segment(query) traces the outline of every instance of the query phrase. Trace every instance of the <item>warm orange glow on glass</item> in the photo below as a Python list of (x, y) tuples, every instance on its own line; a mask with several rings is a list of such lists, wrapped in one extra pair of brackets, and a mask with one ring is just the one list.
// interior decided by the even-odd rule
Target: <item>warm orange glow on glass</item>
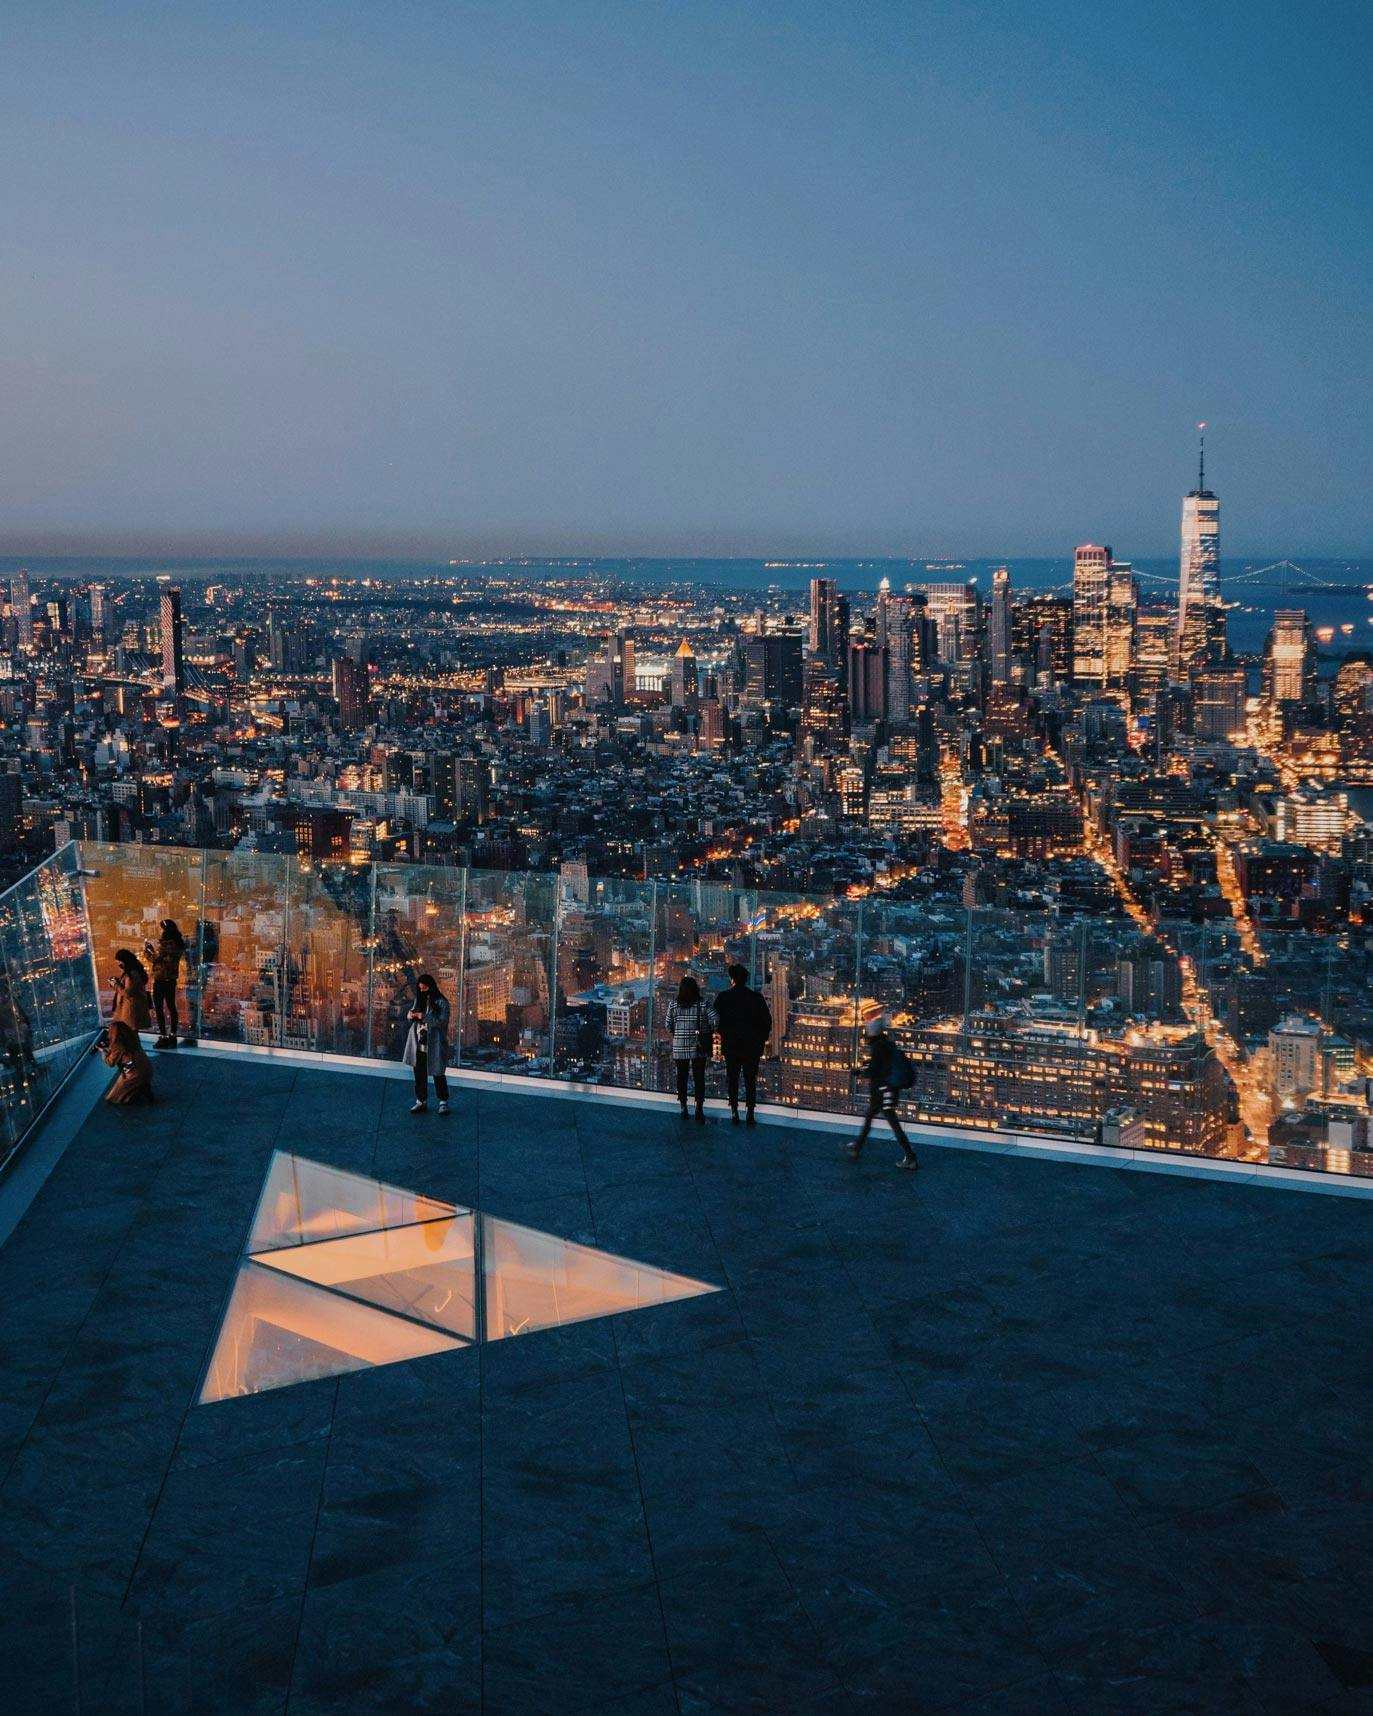
[[(718, 1290), (702, 1282), (279, 1151), (272, 1160), (199, 1400), (205, 1403), (460, 1348), (482, 1340), (495, 1340)], [(486, 1309), (483, 1327), (478, 1318), (483, 1289)]]

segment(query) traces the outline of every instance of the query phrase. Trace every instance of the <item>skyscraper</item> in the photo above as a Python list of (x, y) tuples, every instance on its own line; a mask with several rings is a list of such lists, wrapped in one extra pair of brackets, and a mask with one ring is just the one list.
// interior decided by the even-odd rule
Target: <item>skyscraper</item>
[(338, 705), (340, 724), (345, 731), (357, 731), (365, 725), (369, 698), (369, 686), (367, 670), (353, 658), (345, 655), (336, 657), (331, 662), (332, 693)]
[(824, 659), (831, 667), (843, 670), (845, 662), (849, 629), (849, 608), (847, 600), (841, 595), (834, 579), (822, 577), (812, 579), (810, 585), (810, 617), (808, 641), (810, 656)]
[(1009, 569), (1002, 566), (994, 571), (988, 639), (991, 675), (993, 683), (1006, 683), (1010, 678), (1012, 648), (1011, 627), (1012, 597)]
[(1274, 623), (1265, 645), (1263, 684), (1265, 698), (1272, 707), (1284, 704), (1303, 705), (1314, 698), (1316, 675), (1314, 639), (1310, 622), (1303, 610), (1280, 610), (1274, 612)]
[(1223, 663), (1226, 655), (1226, 618), (1220, 592), (1220, 510), (1218, 497), (1206, 487), (1204, 468), (1204, 427), (1202, 423), (1197, 487), (1185, 496), (1182, 511), (1178, 620), (1178, 673), (1184, 677), (1195, 668)]
[(185, 691), (185, 676), (181, 592), (178, 586), (165, 586), (160, 601), (160, 621), (163, 689), (167, 694), (180, 695)]
[(1112, 562), (1108, 570), (1107, 609), (1105, 648), (1105, 677), (1107, 685), (1124, 686), (1134, 655), (1138, 593), (1138, 585), (1129, 562)]
[(912, 704), (912, 673), (919, 655), (917, 633), (920, 617), (915, 598), (909, 595), (890, 596), (886, 618), (888, 661), (888, 680), (887, 699), (888, 717), (894, 723), (903, 724), (910, 720)]
[(33, 624), (31, 591), (27, 569), (20, 569), (11, 580), (11, 606), (16, 623), (18, 647), (27, 653), (33, 649)]
[(696, 659), (689, 643), (683, 638), (672, 658), (670, 669), (670, 702), (674, 707), (695, 708), (698, 696)]
[(1085, 544), (1075, 550), (1073, 590), (1073, 679), (1082, 684), (1101, 685), (1106, 681), (1106, 644), (1108, 615), (1109, 571), (1112, 561), (1112, 549), (1108, 546)]
[(109, 619), (107, 587), (102, 583), (96, 582), (91, 584), (89, 592), (91, 635), (93, 643), (97, 650), (103, 650), (107, 639)]

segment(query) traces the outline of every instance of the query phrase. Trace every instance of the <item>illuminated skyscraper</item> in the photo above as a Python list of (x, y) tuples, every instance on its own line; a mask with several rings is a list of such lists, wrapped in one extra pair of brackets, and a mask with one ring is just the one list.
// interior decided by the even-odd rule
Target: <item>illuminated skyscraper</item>
[(1138, 585), (1129, 562), (1112, 562), (1108, 570), (1106, 637), (1105, 642), (1105, 678), (1108, 685), (1117, 686), (1124, 685), (1133, 659), (1138, 605)]
[(1298, 705), (1309, 703), (1314, 696), (1316, 675), (1314, 639), (1309, 619), (1303, 610), (1275, 610), (1273, 626), (1266, 642), (1264, 660), (1264, 695), (1269, 704), (1275, 707), (1284, 703)]
[(92, 641), (97, 650), (103, 649), (107, 640), (109, 620), (108, 595), (107, 588), (102, 582), (91, 583), (89, 594), (91, 633)]
[(177, 696), (184, 692), (186, 683), (185, 676), (181, 592), (178, 586), (166, 586), (162, 592), (160, 602), (160, 622), (163, 690)]
[(1004, 683), (1010, 679), (1012, 647), (1012, 601), (1009, 568), (1001, 567), (994, 572), (988, 640), (991, 674), (993, 683)]
[(25, 652), (31, 651), (33, 647), (33, 626), (31, 590), (27, 570), (21, 568), (11, 580), (11, 606), (16, 623), (18, 647)]
[(915, 599), (908, 594), (889, 597), (885, 625), (888, 654), (888, 678), (887, 701), (888, 717), (893, 723), (904, 724), (910, 720), (912, 707), (912, 674), (919, 656), (918, 630), (921, 614)]
[(1073, 590), (1073, 678), (1077, 683), (1100, 686), (1106, 682), (1106, 645), (1108, 614), (1109, 571), (1112, 561), (1112, 549), (1108, 546), (1085, 544), (1075, 550)]
[(689, 643), (683, 638), (672, 658), (670, 669), (670, 701), (673, 707), (695, 708), (698, 700), (698, 692), (696, 659)]
[(847, 601), (840, 593), (835, 579), (822, 577), (812, 579), (810, 585), (809, 651), (812, 658), (821, 658), (834, 668), (842, 670), (845, 666), (849, 629), (849, 609)]
[(1183, 677), (1195, 668), (1221, 664), (1226, 658), (1226, 617), (1220, 591), (1220, 510), (1218, 497), (1206, 487), (1204, 469), (1204, 433), (1199, 456), (1198, 485), (1184, 498), (1182, 514), (1178, 622), (1178, 669)]
[(345, 731), (358, 731), (365, 725), (370, 691), (367, 670), (353, 658), (346, 656), (337, 656), (331, 662), (332, 693), (339, 707), (340, 724)]

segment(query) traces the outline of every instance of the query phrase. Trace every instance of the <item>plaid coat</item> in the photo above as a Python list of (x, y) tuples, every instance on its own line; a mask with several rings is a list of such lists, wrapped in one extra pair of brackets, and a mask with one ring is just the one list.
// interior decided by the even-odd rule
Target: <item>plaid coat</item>
[[(709, 1058), (713, 1050), (713, 1037), (718, 1027), (713, 1007), (707, 997), (698, 1005), (680, 1007), (675, 999), (668, 1005), (667, 1026), (672, 1038), (672, 1052), (674, 1060), (690, 1060), (698, 1058)], [(712, 1047), (703, 1049), (697, 1038), (707, 1032), (711, 1033)]]

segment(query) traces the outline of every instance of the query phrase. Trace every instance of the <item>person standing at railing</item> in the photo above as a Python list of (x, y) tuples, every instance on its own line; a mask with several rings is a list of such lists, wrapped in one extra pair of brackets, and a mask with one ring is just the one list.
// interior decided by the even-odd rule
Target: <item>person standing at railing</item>
[(428, 1112), (428, 1081), (432, 1073), (440, 1116), (449, 1114), (449, 1091), (446, 1075), (449, 1027), (451, 1013), (450, 1004), (431, 975), (423, 974), (416, 979), (416, 1000), (408, 1015), (410, 1025), (403, 1055), (404, 1063), (414, 1070), (415, 1099), (411, 1112), (415, 1114)]
[(152, 1018), (148, 989), (148, 972), (134, 953), (128, 949), (118, 949), (114, 957), (117, 968), (110, 981), (113, 993), (112, 1021), (126, 1025), (136, 1034), (151, 1028)]
[(676, 1088), (682, 1119), (687, 1119), (689, 1079), (694, 1086), (695, 1117), (698, 1124), (704, 1124), (705, 1065), (713, 1055), (716, 1018), (710, 1001), (703, 996), (696, 978), (688, 974), (681, 979), (677, 995), (668, 1007), (667, 1024), (672, 1040), (672, 1052), (676, 1070)]
[(747, 1125), (754, 1126), (759, 1065), (772, 1027), (771, 1013), (763, 996), (748, 986), (748, 969), (740, 963), (728, 967), (730, 988), (715, 996), (713, 1004), (718, 1024), (721, 1051), (725, 1061), (728, 1098), (734, 1124), (740, 1124), (739, 1093), (741, 1074), (744, 1088)]
[(911, 1084), (911, 1066), (908, 1058), (886, 1031), (884, 1017), (879, 1015), (868, 1020), (864, 1027), (868, 1042), (868, 1058), (856, 1071), (854, 1076), (869, 1080), (869, 1100), (859, 1135), (845, 1147), (847, 1156), (854, 1161), (858, 1158), (869, 1135), (873, 1121), (879, 1114), (886, 1119), (904, 1154), (897, 1165), (908, 1170), (917, 1170), (919, 1163), (899, 1120), (897, 1106), (899, 1092)]
[(186, 950), (186, 942), (175, 921), (169, 918), (161, 921), (158, 943), (145, 942), (144, 951), (152, 966), (152, 997), (157, 1019), (159, 1034), (155, 1046), (160, 1049), (175, 1049), (178, 1045), (179, 1019), (177, 1001), (177, 990), (182, 960)]
[(115, 1020), (108, 1029), (102, 1052), (106, 1064), (118, 1069), (117, 1076), (105, 1096), (105, 1101), (113, 1105), (125, 1105), (154, 1102), (152, 1065), (136, 1032), (123, 1020)]

